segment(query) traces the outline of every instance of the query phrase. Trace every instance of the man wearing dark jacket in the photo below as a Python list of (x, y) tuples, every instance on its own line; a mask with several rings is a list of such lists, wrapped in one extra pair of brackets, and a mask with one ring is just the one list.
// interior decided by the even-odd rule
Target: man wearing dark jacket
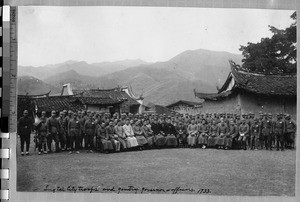
[(52, 142), (54, 139), (55, 145), (55, 151), (58, 152), (59, 152), (59, 139), (58, 134), (60, 130), (60, 124), (56, 117), (56, 112), (54, 111), (51, 112), (51, 116), (52, 117), (48, 118), (47, 123), (48, 134), (47, 138), (48, 152), (51, 153), (52, 151), (51, 144), (52, 146)]
[(18, 126), (17, 131), (18, 129), (18, 135), (20, 136), (21, 142), (21, 154), (23, 157), (24, 153), (24, 145), (26, 142), (26, 155), (29, 155), (30, 137), (31, 131), (32, 133), (33, 124), (33, 120), (29, 117), (28, 116), (28, 111), (26, 110), (24, 110), (23, 115), (24, 116), (20, 118), (18, 122)]

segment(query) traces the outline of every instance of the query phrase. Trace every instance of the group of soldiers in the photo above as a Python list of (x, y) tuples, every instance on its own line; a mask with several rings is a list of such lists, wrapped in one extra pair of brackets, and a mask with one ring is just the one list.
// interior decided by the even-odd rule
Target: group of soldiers
[[(18, 122), (18, 134), (21, 140), (21, 155), (29, 155), (30, 133), (34, 133), (35, 146), (38, 150), (38, 154), (54, 152), (52, 148), (52, 143), (55, 142), (55, 152), (64, 151), (69, 151), (70, 155), (84, 149), (88, 152), (100, 151), (104, 153), (117, 152), (129, 150), (139, 150), (155, 148), (174, 147), (206, 148), (229, 149), (247, 149), (251, 150), (264, 149), (268, 150), (277, 149), (294, 148), (295, 144), (296, 124), (289, 114), (277, 114), (273, 118), (272, 114), (259, 112), (259, 117), (255, 117), (254, 113), (239, 114), (227, 113), (204, 113), (193, 115), (174, 113), (168, 116), (164, 114), (121, 114), (117, 113), (113, 114), (87, 111), (82, 111), (74, 112), (65, 110), (58, 113), (55, 111), (51, 111), (51, 117), (47, 118), (44, 110), (40, 117), (34, 121), (29, 116), (26, 109)], [(26, 153), (24, 153), (24, 148), (26, 142)]]

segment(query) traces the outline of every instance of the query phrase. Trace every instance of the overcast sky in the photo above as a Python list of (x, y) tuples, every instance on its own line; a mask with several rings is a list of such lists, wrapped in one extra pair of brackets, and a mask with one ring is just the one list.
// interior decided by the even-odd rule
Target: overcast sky
[(267, 25), (272, 25), (278, 28), (287, 28), (292, 22), (290, 16), (294, 11), (280, 10), (236, 9), (179, 8), (155, 7), (50, 7), (19, 7), (19, 25), (18, 29), (19, 39), (19, 65), (39, 66), (63, 62), (70, 60), (86, 61), (88, 63), (129, 59), (140, 59), (149, 62), (165, 61), (186, 50), (203, 49), (241, 53), (238, 49), (241, 45), (245, 45), (249, 42), (259, 42), (261, 38), (272, 36)]

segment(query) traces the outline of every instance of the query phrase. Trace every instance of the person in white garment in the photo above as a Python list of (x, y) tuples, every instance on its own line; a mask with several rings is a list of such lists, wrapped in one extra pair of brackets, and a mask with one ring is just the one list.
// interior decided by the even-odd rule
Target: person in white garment
[(127, 138), (125, 139), (127, 139), (126, 143), (128, 144), (127, 146), (128, 148), (137, 147), (138, 145), (137, 139), (134, 137), (134, 133), (132, 127), (129, 123), (129, 119), (126, 119), (125, 124), (123, 126), (125, 134)]

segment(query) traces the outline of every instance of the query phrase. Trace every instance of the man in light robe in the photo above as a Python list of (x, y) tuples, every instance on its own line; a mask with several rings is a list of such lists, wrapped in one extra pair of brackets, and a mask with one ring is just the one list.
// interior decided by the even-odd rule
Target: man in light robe
[(132, 127), (129, 122), (129, 119), (126, 119), (125, 124), (123, 126), (124, 131), (127, 138), (126, 137), (127, 141), (127, 148), (133, 148), (138, 146), (138, 144), (137, 140), (134, 136), (134, 133)]

